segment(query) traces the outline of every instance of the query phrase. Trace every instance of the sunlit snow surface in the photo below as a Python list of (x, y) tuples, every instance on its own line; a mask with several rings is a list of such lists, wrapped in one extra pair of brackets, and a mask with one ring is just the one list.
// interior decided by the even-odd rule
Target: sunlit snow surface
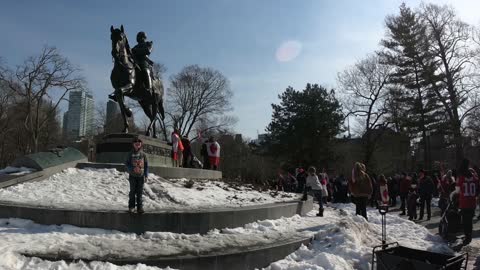
[[(160, 269), (142, 265), (118, 267), (107, 263), (95, 262), (88, 264), (82, 263), (68, 264), (62, 261), (52, 262), (22, 256), (18, 253), (66, 253), (78, 258), (113, 257), (135, 257), (140, 258), (154, 255), (203, 254), (228, 250), (241, 250), (249, 247), (274, 243), (279, 243), (283, 240), (306, 236), (316, 236), (310, 248), (304, 246), (284, 259), (271, 264), (267, 269), (370, 269), (370, 264), (372, 247), (379, 244), (381, 235), (380, 216), (375, 210), (369, 211), (369, 222), (353, 215), (354, 209), (352, 205), (333, 205), (325, 209), (325, 217), (315, 217), (316, 211), (312, 211), (305, 217), (297, 216), (272, 220), (265, 220), (248, 224), (243, 227), (211, 231), (205, 235), (191, 235), (162, 232), (149, 232), (139, 235), (106, 230), (80, 228), (68, 225), (56, 226), (39, 225), (27, 220), (11, 219), (0, 219), (0, 269)], [(388, 241), (397, 241), (402, 245), (415, 248), (445, 253), (452, 252), (438, 236), (431, 235), (426, 228), (394, 215), (387, 215)]]
[[(128, 206), (129, 183), (127, 174), (113, 169), (82, 169), (70, 168), (39, 182), (29, 182), (13, 186), (0, 190), (0, 201), (55, 208), (63, 208), (85, 210), (126, 210)], [(269, 192), (259, 192), (247, 186), (235, 186), (219, 181), (195, 180), (192, 188), (185, 188), (188, 179), (178, 179), (166, 180), (150, 173), (149, 180), (144, 189), (144, 207), (146, 211), (175, 210), (185, 210), (206, 209), (214, 207), (239, 207), (251, 205), (265, 204), (284, 201), (291, 201), (299, 198), (299, 194), (283, 193), (274, 194)]]
[[(280, 243), (285, 241), (307, 237), (316, 237), (309, 247), (304, 246), (284, 259), (271, 264), (266, 268), (270, 270), (287, 269), (303, 270), (310, 269), (370, 269), (372, 247), (380, 243), (381, 233), (380, 216), (376, 210), (369, 210), (369, 222), (354, 215), (354, 205), (333, 204), (326, 207), (325, 217), (316, 217), (316, 210), (312, 211), (305, 217), (296, 216), (271, 220), (264, 220), (248, 224), (243, 227), (213, 230), (204, 235), (194, 234), (180, 234), (165, 232), (147, 232), (142, 235), (101, 229), (81, 228), (69, 225), (49, 226), (36, 224), (29, 220), (13, 219), (0, 219), (0, 269), (115, 269), (161, 269), (143, 265), (119, 266), (97, 261), (90, 263), (77, 262), (69, 264), (63, 261), (52, 262), (20, 255), (23, 253), (36, 254), (68, 254), (72, 257), (97, 260), (112, 258), (143, 258), (154, 256), (194, 255), (230, 251), (241, 251), (249, 248)], [(90, 170), (68, 169), (44, 181), (21, 184), (0, 190), (0, 200), (21, 204), (27, 204), (48, 207), (99, 210), (125, 210), (127, 206), (128, 188), (127, 174), (111, 169)], [(193, 188), (186, 188), (187, 179), (167, 180), (151, 175), (145, 190), (145, 206), (148, 211), (159, 211), (172, 209), (200, 211), (212, 207), (238, 207), (292, 200), (299, 197), (293, 194), (260, 192), (248, 187), (243, 187), (216, 181), (195, 181)], [(419, 249), (448, 253), (452, 252), (438, 236), (434, 236), (424, 227), (394, 215), (387, 215), (388, 242), (398, 241), (402, 245)], [(472, 245), (479, 242), (477, 238)]]

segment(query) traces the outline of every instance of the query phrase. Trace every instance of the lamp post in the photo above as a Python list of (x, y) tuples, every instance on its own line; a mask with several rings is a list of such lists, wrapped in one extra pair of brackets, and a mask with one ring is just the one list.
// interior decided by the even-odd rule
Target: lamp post
[(415, 151), (413, 150), (412, 149), (410, 153), (411, 157), (411, 170), (412, 172), (415, 171)]
[(429, 130), (425, 132), (426, 136), (426, 142), (425, 140), (426, 148), (426, 152), (427, 160), (426, 169), (429, 170), (431, 169), (431, 157), (430, 140), (430, 136), (431, 132)]

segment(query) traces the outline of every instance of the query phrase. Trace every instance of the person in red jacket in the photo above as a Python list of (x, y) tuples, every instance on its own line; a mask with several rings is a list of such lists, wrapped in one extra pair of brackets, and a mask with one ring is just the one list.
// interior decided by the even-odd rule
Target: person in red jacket
[(451, 194), (459, 193), (459, 207), (461, 210), (463, 224), (465, 237), (463, 243), (464, 245), (468, 245), (472, 241), (472, 236), (473, 218), (476, 206), (476, 198), (479, 193), (479, 181), (475, 174), (473, 174), (469, 167), (469, 160), (465, 158), (462, 162), (460, 169), (458, 173), (458, 177), (455, 191)]
[(399, 191), (401, 200), (401, 205), (400, 209), (401, 211), (400, 215), (405, 215), (407, 199), (411, 183), (410, 177), (408, 177), (406, 173), (402, 173), (402, 177), (400, 181), (399, 187)]
[(453, 186), (455, 182), (455, 180), (452, 175), (452, 171), (450, 170), (444, 175), (443, 175), (438, 185), (439, 195), (440, 196), (439, 203), (439, 208), (441, 209), (441, 213), (443, 214), (447, 208), (449, 202), (452, 184)]

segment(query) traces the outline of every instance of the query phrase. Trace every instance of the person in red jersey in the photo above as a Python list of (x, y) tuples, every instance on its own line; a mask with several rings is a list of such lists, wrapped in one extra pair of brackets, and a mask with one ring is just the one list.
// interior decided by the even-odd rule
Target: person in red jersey
[(473, 218), (476, 206), (476, 198), (479, 193), (479, 181), (477, 175), (473, 174), (469, 167), (469, 162), (466, 158), (462, 162), (458, 175), (455, 192), (451, 194), (459, 193), (459, 207), (461, 210), (462, 217), (464, 229), (465, 238), (463, 242), (464, 245), (468, 245), (472, 241), (472, 236)]

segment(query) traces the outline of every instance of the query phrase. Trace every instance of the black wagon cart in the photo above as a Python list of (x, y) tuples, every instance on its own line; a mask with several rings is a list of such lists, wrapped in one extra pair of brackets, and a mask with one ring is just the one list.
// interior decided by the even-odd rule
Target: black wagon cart
[(388, 207), (380, 207), (379, 211), (382, 217), (382, 244), (373, 248), (371, 269), (382, 270), (435, 270), (439, 269), (448, 270), (466, 269), (468, 261), (468, 254), (464, 253), (459, 255), (452, 255), (444, 254), (404, 247), (398, 244), (398, 242), (386, 243), (386, 214), (388, 211)]

